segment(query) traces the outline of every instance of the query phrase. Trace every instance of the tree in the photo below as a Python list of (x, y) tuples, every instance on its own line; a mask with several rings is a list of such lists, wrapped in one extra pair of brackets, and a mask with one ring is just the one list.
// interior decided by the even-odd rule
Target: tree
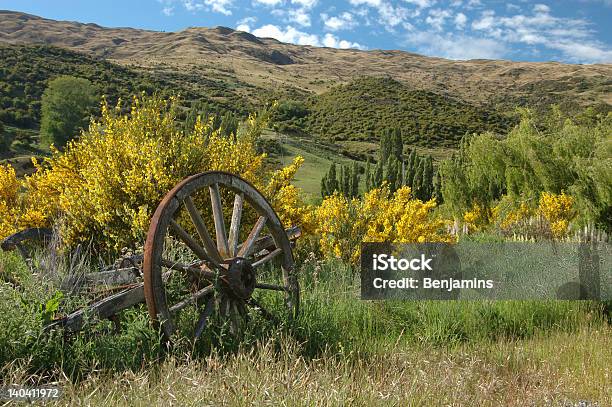
[(403, 143), (400, 129), (395, 129), (393, 133), (392, 140), (393, 154), (398, 161), (402, 162), (403, 160)]
[(351, 196), (351, 167), (346, 167), (344, 168), (344, 172), (342, 180), (342, 185), (344, 192), (344, 196)]
[(379, 158), (376, 168), (374, 179), (373, 187), (377, 188), (381, 186), (383, 181), (383, 174), (384, 164), (382, 158)]
[(366, 192), (369, 192), (372, 188), (372, 182), (371, 165), (371, 161), (369, 156), (367, 160), (365, 172), (365, 178)]
[(386, 162), (389, 157), (391, 156), (392, 152), (392, 135), (390, 129), (385, 129), (381, 136), (380, 141), (380, 159)]
[(97, 103), (96, 91), (92, 84), (86, 79), (67, 76), (62, 76), (50, 81), (42, 96), (41, 107), (41, 139), (43, 143), (49, 145), (53, 144), (59, 148), (64, 147), (68, 141), (76, 136), (80, 129), (84, 129), (87, 125), (91, 114)]
[(423, 169), (422, 192), (423, 199), (431, 199), (433, 192), (433, 161), (431, 156), (427, 156), (424, 161)]
[(416, 150), (412, 149), (409, 155), (407, 168), (406, 179), (405, 181), (408, 186), (412, 187), (415, 175), (417, 164), (417, 158)]
[(350, 196), (353, 197), (357, 197), (359, 193), (359, 168), (357, 164), (354, 160), (352, 168), (351, 181), (351, 189)]
[(328, 172), (322, 179), (321, 184), (321, 191), (322, 197), (325, 197), (331, 195), (336, 191), (339, 191), (339, 186), (336, 169), (336, 164), (332, 163)]
[(422, 186), (424, 167), (424, 160), (420, 159), (416, 169), (412, 188), (414, 197), (418, 199), (424, 200), (423, 195), (423, 184)]
[(326, 174), (322, 177), (321, 182), (321, 187), (320, 185), (321, 193), (322, 198), (329, 196), (329, 194), (327, 190), (327, 174)]
[(0, 152), (6, 151), (10, 148), (11, 140), (9, 139), (9, 135), (5, 132), (5, 128), (3, 123), (0, 120)]
[(386, 169), (385, 180), (388, 182), (390, 190), (393, 192), (397, 189), (397, 165), (398, 161), (394, 157), (390, 157), (388, 161), (387, 167)]
[(438, 205), (442, 204), (443, 203), (442, 190), (442, 178), (439, 170), (436, 173), (434, 187), (434, 191), (433, 198), (435, 198)]

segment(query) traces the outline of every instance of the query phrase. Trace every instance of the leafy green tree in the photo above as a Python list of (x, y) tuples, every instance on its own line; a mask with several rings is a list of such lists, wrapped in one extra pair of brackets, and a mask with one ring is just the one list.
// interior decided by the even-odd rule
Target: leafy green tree
[(50, 81), (42, 97), (41, 107), (42, 112), (40, 132), (43, 143), (48, 145), (53, 144), (59, 148), (65, 146), (68, 141), (76, 136), (80, 129), (84, 129), (87, 125), (91, 114), (97, 103), (96, 91), (91, 82), (86, 79), (67, 76), (62, 76)]

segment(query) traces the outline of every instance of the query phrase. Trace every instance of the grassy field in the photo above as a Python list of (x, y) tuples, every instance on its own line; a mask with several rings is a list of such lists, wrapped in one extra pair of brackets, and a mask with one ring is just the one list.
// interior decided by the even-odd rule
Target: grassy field
[[(123, 330), (111, 335), (100, 326), (74, 336), (41, 334), (40, 330), (55, 284), (52, 276), (33, 276), (18, 257), (3, 254), (0, 258), (0, 276), (14, 280), (0, 286), (0, 382), (7, 384), (59, 383), (65, 393), (57, 405), (298, 405), (575, 405), (582, 400), (602, 406), (612, 403), (610, 383), (612, 352), (612, 333), (601, 304), (590, 302), (549, 301), (461, 302), (372, 302), (359, 300), (357, 275), (352, 268), (334, 261), (320, 261), (304, 254), (298, 264), (302, 289), (302, 312), (294, 323), (272, 325), (254, 319), (240, 340), (224, 337), (214, 328), (201, 344), (180, 343), (161, 360), (157, 334), (150, 326), (143, 306), (122, 314)], [(84, 267), (87, 262), (71, 262)]]
[[(340, 154), (329, 151), (300, 139), (269, 132), (262, 136), (263, 139), (269, 139), (278, 140), (283, 149), (283, 154), (279, 155), (277, 154), (271, 155), (271, 158), (278, 161), (281, 165), (289, 165), (297, 155), (304, 157), (304, 163), (298, 171), (294, 180), (293, 184), (302, 189), (306, 196), (306, 200), (310, 202), (314, 202), (321, 199), (320, 190), (321, 185), (320, 182), (322, 178), (328, 171), (333, 161), (339, 165), (351, 166), (354, 160), (341, 156)], [(363, 173), (360, 180), (361, 188), (363, 190), (365, 183)], [(358, 161), (359, 164), (365, 167), (365, 163)]]
[[(295, 405), (314, 406), (364, 405), (419, 406), (426, 405), (477, 406), (603, 406), (612, 404), (610, 385), (611, 331), (603, 328), (598, 330), (585, 330), (572, 334), (558, 333), (538, 336), (527, 340), (468, 345), (453, 348), (395, 347), (366, 359), (347, 359), (330, 354), (312, 360), (300, 356), (300, 344), (287, 338), (280, 347), (275, 343), (263, 343), (255, 351), (248, 349), (227, 357), (214, 354), (202, 360), (171, 359), (157, 366), (135, 372), (129, 371), (112, 374), (94, 371), (79, 384), (61, 378), (58, 384), (63, 388), (64, 396), (56, 405), (194, 406), (213, 405)], [(27, 375), (18, 370), (9, 372), (10, 382), (21, 383), (27, 380)]]

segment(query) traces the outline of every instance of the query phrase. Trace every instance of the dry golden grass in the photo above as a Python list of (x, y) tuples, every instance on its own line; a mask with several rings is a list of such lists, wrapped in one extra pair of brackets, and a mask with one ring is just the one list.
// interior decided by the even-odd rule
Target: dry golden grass
[[(315, 360), (307, 360), (299, 356), (299, 345), (286, 339), (281, 350), (270, 344), (224, 358), (214, 355), (199, 361), (190, 360), (184, 361), (170, 360), (141, 372), (109, 375), (92, 372), (89, 378), (78, 384), (63, 381), (64, 395), (58, 405), (192, 406), (211, 405), (318, 405), (327, 406), (356, 405), (534, 406), (575, 406), (580, 400), (594, 403), (585, 405), (609, 406), (612, 401), (611, 373), (612, 345), (611, 328), (590, 329), (574, 334), (553, 334), (524, 341), (474, 344), (450, 349), (397, 347), (369, 357), (354, 354), (325, 356)], [(19, 370), (8, 374), (14, 384), (26, 379)]]
[[(553, 95), (568, 96), (584, 104), (602, 100), (612, 104), (612, 94), (606, 81), (612, 74), (612, 64), (584, 65), (572, 65), (553, 62), (539, 63), (481, 60), (455, 61), (421, 56), (407, 52), (375, 50), (369, 51), (345, 50), (285, 44), (272, 39), (258, 39), (249, 35), (224, 28), (190, 28), (176, 32), (160, 32), (126, 28), (105, 28), (92, 24), (50, 20), (15, 12), (0, 12), (0, 42), (13, 43), (43, 43), (95, 55), (123, 64), (193, 73), (197, 75), (236, 78), (247, 83), (265, 88), (294, 87), (310, 92), (321, 93), (333, 85), (349, 81), (358, 76), (389, 76), (412, 86), (458, 97), (471, 102), (488, 104), (494, 99), (502, 101), (508, 97), (523, 97), (545, 91)], [(272, 52), (289, 57), (294, 63), (286, 65), (273, 64)]]

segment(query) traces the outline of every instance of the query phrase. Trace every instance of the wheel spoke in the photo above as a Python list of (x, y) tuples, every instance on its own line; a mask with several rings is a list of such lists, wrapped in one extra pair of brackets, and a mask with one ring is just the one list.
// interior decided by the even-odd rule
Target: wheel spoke
[(260, 216), (257, 221), (246, 240), (242, 245), (237, 255), (239, 257), (244, 257), (244, 258), (248, 257), (252, 249), (255, 242), (266, 223), (267, 219), (265, 216)]
[(244, 199), (243, 194), (236, 194), (235, 196), (230, 228), (229, 235), (229, 246), (230, 256), (235, 256), (237, 251), (237, 247), (239, 235), (241, 218), (242, 217), (243, 201)]
[(268, 262), (282, 253), (283, 249), (277, 248), (252, 264), (252, 267), (257, 267), (262, 265)]
[(189, 305), (196, 302), (199, 299), (213, 292), (213, 284), (199, 290), (193, 294), (189, 297), (179, 302), (172, 306), (169, 310), (171, 313), (175, 313)]
[(221, 198), (218, 186), (216, 183), (209, 187), (212, 205), (217, 244), (218, 249), (221, 257), (225, 258), (229, 256), (229, 251), (228, 244), (223, 216), (223, 212)]
[(185, 206), (200, 237), (205, 249), (209, 256), (218, 266), (223, 260), (217, 248), (208, 231), (199, 211), (198, 210), (190, 196), (189, 196), (184, 199)]
[(257, 283), (255, 286), (256, 288), (269, 290), (282, 291), (288, 291), (286, 287), (282, 286), (264, 283)]
[(175, 234), (201, 259), (209, 262), (213, 264), (216, 264), (208, 255), (204, 249), (173, 219), (170, 219), (170, 227)]
[(200, 315), (199, 319), (196, 326), (195, 334), (195, 338), (198, 339), (201, 335), (206, 327), (206, 323), (208, 319), (214, 310), (214, 296), (211, 296), (206, 303), (203, 311)]

